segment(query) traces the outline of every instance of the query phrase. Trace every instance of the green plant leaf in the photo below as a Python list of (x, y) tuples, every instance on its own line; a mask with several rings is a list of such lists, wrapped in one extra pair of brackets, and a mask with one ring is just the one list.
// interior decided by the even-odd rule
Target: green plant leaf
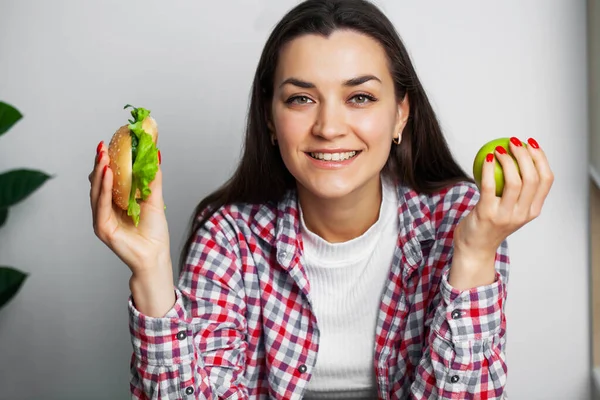
[(17, 293), (28, 276), (29, 275), (11, 267), (0, 266), (0, 308), (2, 307)]
[(7, 207), (5, 208), (0, 208), (0, 227), (3, 226), (6, 221), (8, 217), (8, 209)]
[(47, 180), (53, 177), (41, 171), (25, 169), (16, 169), (0, 174), (0, 208), (4, 208), (9, 207), (22, 201), (46, 182)]
[(4, 102), (0, 102), (0, 136), (6, 132), (18, 121), (22, 118), (22, 114), (18, 110), (12, 106)]

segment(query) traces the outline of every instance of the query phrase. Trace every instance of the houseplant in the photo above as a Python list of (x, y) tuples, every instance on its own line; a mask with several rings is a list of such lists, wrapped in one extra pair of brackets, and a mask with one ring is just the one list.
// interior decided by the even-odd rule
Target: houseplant
[[(0, 228), (4, 225), (8, 218), (10, 208), (16, 204), (21, 202), (43, 185), (51, 176), (41, 171), (32, 169), (20, 168), (0, 173)], [(28, 276), (28, 274), (13, 267), (0, 265), (0, 308), (2, 308), (19, 290)], [(0, 137), (4, 134), (20, 120), (23, 116), (16, 108), (4, 102), (0, 101)]]

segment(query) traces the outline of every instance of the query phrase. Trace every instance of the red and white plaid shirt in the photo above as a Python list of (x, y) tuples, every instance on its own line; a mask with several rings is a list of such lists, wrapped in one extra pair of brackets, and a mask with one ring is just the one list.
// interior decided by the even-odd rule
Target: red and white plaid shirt
[[(238, 204), (221, 207), (198, 232), (176, 290), (176, 305), (162, 319), (143, 316), (129, 300), (131, 338), (134, 349), (131, 361), (131, 394), (136, 399), (301, 399), (316, 360), (319, 347), (319, 331), (310, 300), (310, 283), (303, 265), (303, 252), (296, 193), (292, 191), (278, 204), (252, 205)], [(377, 323), (373, 362), (380, 399), (503, 399), (506, 380), (504, 307), (509, 265), (506, 240), (496, 253), (496, 281), (492, 284), (463, 291), (451, 287), (447, 279), (453, 252), (453, 232), (458, 223), (477, 203), (480, 195), (475, 185), (462, 183), (428, 196), (398, 185), (400, 232), (394, 258), (381, 300)]]

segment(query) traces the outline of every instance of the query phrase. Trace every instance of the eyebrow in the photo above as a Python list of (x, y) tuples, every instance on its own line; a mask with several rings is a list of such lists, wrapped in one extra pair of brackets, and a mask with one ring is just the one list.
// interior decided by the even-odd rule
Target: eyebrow
[[(367, 82), (373, 80), (377, 81), (381, 83), (380, 79), (373, 75), (365, 75), (353, 78), (352, 78), (345, 81), (343, 85), (349, 87), (358, 86)], [(317, 87), (313, 83), (301, 80), (300, 79), (291, 77), (287, 79), (281, 83), (280, 88), (287, 84), (290, 84), (302, 88), (307, 89), (311, 89)]]

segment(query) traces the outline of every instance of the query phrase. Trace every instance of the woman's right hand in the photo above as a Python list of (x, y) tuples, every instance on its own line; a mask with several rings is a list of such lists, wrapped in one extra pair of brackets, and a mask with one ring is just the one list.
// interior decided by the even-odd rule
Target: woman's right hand
[(154, 181), (150, 183), (151, 194), (146, 200), (140, 203), (141, 210), (139, 223), (136, 227), (126, 211), (122, 210), (112, 202), (113, 172), (109, 166), (108, 149), (102, 141), (98, 146), (94, 168), (89, 177), (91, 185), (90, 192), (90, 199), (93, 218), (93, 226), (95, 235), (112, 250), (132, 271), (132, 278), (146, 276), (167, 269), (172, 270), (170, 254), (169, 233), (164, 208), (164, 202), (162, 192), (162, 172), (159, 168)]

